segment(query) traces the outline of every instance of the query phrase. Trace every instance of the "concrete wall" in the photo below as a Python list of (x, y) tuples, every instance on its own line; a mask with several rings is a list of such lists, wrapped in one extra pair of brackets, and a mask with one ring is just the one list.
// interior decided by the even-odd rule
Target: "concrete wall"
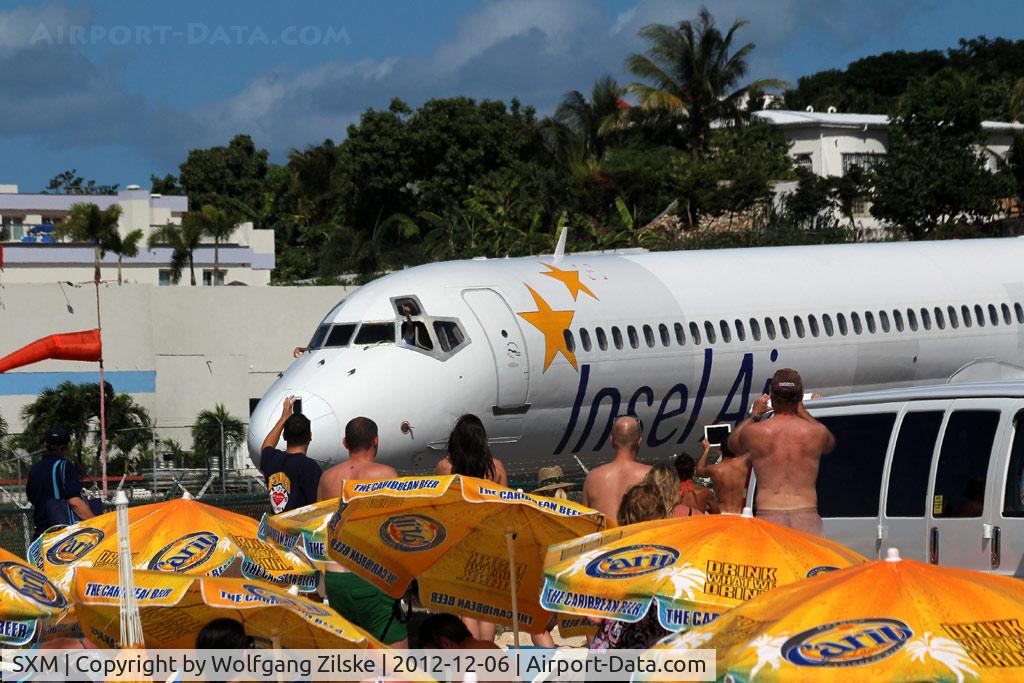
[[(187, 450), (192, 442), (188, 429), (198, 412), (223, 402), (231, 414), (247, 422), (250, 398), (258, 398), (292, 359), (291, 350), (307, 343), (320, 319), (352, 288), (338, 287), (162, 287), (143, 285), (111, 286), (100, 288), (105, 363), (108, 380), (118, 391), (126, 391), (149, 410), (162, 437), (176, 438)], [(48, 334), (92, 329), (96, 324), (95, 289), (91, 286), (72, 287), (55, 284), (11, 284), (0, 287), (0, 357)], [(63, 381), (96, 382), (97, 364), (65, 361), (46, 361), (0, 375), (0, 411), (14, 434), (21, 430), (20, 410), (45, 386), (55, 386)]]

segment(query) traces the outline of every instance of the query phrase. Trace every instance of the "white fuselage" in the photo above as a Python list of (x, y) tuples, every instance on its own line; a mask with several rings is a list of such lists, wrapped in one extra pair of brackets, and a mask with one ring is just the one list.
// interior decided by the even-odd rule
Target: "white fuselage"
[[(339, 328), (333, 345), (308, 350), (271, 386), (250, 419), (249, 447), (254, 459), (287, 394), (301, 396), (314, 433), (309, 455), (326, 466), (344, 456), (342, 437), (346, 422), (359, 414), (375, 420), (380, 430), (380, 460), (404, 470), (427, 470), (443, 455), (448, 433), (460, 414), (475, 413), (485, 422), (495, 454), (524, 472), (552, 462), (574, 470), (574, 455), (591, 464), (607, 456), (607, 438), (613, 416), (630, 413), (642, 418), (646, 459), (697, 451), (704, 424), (740, 421), (775, 369), (792, 366), (801, 372), (806, 390), (831, 395), (847, 391), (971, 379), (1024, 377), (1024, 238), (961, 241), (623, 254), (590, 254), (438, 263), (396, 272), (358, 289), (330, 312), (321, 325), (381, 323), (391, 326), (367, 329), (364, 341), (390, 335), (396, 340), (358, 343), (362, 328), (342, 346), (348, 330)], [(464, 339), (450, 351), (437, 335), (446, 324), (451, 343)], [(411, 298), (416, 316), (400, 315), (397, 308)]]

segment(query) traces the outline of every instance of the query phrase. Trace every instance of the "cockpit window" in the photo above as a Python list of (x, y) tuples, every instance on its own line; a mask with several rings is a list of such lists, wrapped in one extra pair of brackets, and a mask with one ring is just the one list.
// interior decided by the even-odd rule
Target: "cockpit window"
[(307, 346), (308, 350), (318, 349), (323, 345), (324, 341), (332, 325), (326, 324), (321, 324), (316, 330), (313, 336)]
[(421, 321), (417, 321), (408, 320), (401, 323), (401, 334), (402, 342), (408, 345), (427, 351), (433, 350), (434, 346), (429, 334), (426, 325)]
[(360, 328), (354, 342), (357, 345), (385, 343), (395, 343), (395, 325), (392, 323), (365, 323)]
[(443, 351), (450, 352), (462, 344), (464, 340), (464, 336), (457, 323), (450, 321), (434, 321), (434, 327), (435, 333), (438, 338), (439, 343)]
[(423, 313), (422, 312), (418, 303), (413, 297), (402, 297), (394, 300), (395, 308), (400, 317), (419, 316)]
[(352, 323), (334, 325), (327, 336), (324, 345), (325, 348), (344, 347), (348, 345), (356, 329), (356, 324)]

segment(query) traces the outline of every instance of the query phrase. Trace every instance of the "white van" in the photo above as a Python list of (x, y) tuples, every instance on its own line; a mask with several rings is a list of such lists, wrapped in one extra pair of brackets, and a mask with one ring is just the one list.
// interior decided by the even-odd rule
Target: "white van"
[(873, 558), (889, 547), (898, 547), (903, 557), (939, 564), (1024, 577), (1024, 382), (1007, 381), (929, 386), (854, 394), (808, 401), (807, 409), (830, 429), (837, 439), (836, 450), (822, 458), (817, 485), (819, 511), (823, 519), (826, 536)]

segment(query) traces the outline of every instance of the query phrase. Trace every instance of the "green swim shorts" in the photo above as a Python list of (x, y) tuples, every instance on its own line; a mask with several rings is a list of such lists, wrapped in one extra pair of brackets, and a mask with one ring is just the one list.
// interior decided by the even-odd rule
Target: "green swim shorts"
[(400, 610), (396, 600), (353, 573), (325, 572), (326, 594), (330, 607), (350, 621), (361, 627), (387, 645), (407, 638), (406, 624), (400, 621), (398, 615)]

